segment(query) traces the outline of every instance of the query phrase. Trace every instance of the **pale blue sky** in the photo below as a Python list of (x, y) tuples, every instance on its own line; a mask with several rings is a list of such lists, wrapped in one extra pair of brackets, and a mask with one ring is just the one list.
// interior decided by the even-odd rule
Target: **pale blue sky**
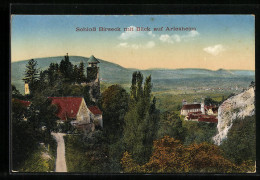
[[(255, 54), (254, 24), (255, 18), (251, 15), (132, 15), (134, 16), (111, 15), (107, 16), (85, 15), (12, 15), (11, 36), (11, 53), (12, 61), (16, 61), (40, 57), (58, 56), (62, 56), (67, 52), (71, 55), (83, 56), (88, 57), (92, 54), (99, 58), (119, 64), (125, 67), (129, 67), (145, 69), (150, 68), (194, 68), (199, 67), (211, 69), (225, 68), (226, 69), (254, 69), (254, 52)], [(177, 31), (145, 32), (124, 33), (123, 28), (131, 26), (138, 27), (150, 27), (152, 31), (156, 27), (195, 27), (197, 32)], [(121, 32), (76, 32), (76, 27), (121, 27)]]

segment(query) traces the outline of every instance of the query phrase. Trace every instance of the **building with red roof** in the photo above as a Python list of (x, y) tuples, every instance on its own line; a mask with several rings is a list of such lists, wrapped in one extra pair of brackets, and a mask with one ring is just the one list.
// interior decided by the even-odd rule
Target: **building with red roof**
[[(88, 118), (88, 112), (86, 104), (83, 97), (50, 97), (48, 98), (52, 100), (52, 104), (54, 104), (56, 105), (58, 109), (56, 116), (60, 118), (59, 119), (64, 121), (69, 119), (73, 119), (75, 120), (79, 118), (82, 118), (82, 114), (86, 121)], [(84, 107), (85, 105), (85, 109)]]
[[(67, 121), (71, 121), (71, 124), (82, 129), (89, 131), (94, 131), (95, 127), (95, 124), (98, 125), (103, 126), (102, 117), (102, 113), (98, 107), (95, 106), (91, 107), (90, 105), (90, 110), (87, 106), (83, 97), (50, 97), (48, 98), (52, 100), (52, 104), (56, 105), (58, 109), (56, 115), (59, 119), (62, 122)], [(95, 122), (97, 118), (96, 115), (101, 115), (101, 119), (100, 116), (97, 124)]]
[(184, 104), (182, 107), (181, 111), (181, 115), (185, 115), (184, 116), (188, 115), (189, 112), (197, 112), (201, 111), (201, 104)]
[(218, 120), (216, 116), (212, 116), (206, 115), (208, 116), (202, 116), (198, 118), (198, 121), (201, 122), (216, 123), (218, 123)]

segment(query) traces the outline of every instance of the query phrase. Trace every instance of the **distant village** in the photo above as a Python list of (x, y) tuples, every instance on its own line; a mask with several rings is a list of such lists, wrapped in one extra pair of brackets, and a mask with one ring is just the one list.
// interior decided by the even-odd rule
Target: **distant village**
[(217, 123), (218, 121), (218, 117), (217, 119), (218, 113), (218, 107), (215, 105), (210, 105), (206, 106), (204, 103), (203, 98), (201, 103), (199, 103), (195, 101), (193, 103), (189, 103), (189, 105), (186, 100), (183, 100), (182, 104), (182, 108), (180, 114), (184, 116), (185, 116), (184, 120), (189, 121), (195, 121), (213, 123)]

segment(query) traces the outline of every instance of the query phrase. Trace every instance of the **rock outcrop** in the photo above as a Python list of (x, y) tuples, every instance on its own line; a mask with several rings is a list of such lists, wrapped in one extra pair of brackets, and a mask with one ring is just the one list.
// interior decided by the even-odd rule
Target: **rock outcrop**
[(223, 140), (227, 138), (227, 135), (229, 130), (232, 126), (233, 124), (233, 120), (238, 119), (236, 118), (242, 119), (247, 116), (251, 116), (255, 114), (255, 87), (250, 87), (250, 88), (246, 90), (241, 93), (231, 97), (222, 103), (218, 110), (218, 126), (217, 124), (218, 133), (217, 135), (213, 137), (215, 144), (220, 145)]

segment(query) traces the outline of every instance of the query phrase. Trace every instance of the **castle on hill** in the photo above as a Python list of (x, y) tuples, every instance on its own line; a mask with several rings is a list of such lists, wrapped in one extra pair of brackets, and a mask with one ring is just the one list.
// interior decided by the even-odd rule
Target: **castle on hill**
[[(100, 97), (100, 81), (99, 77), (100, 77), (99, 73), (99, 69), (98, 64), (100, 63), (93, 55), (87, 60), (88, 65), (86, 69), (87, 74), (86, 81), (82, 83), (81, 84), (81, 85), (89, 87), (89, 91), (90, 101), (97, 103), (97, 102)], [(24, 89), (25, 95), (29, 95), (31, 93), (28, 81), (25, 79), (23, 79), (25, 83), (24, 85)], [(68, 52), (65, 57), (65, 60), (69, 61), (69, 59)]]
[[(85, 132), (90, 132), (94, 131), (98, 127), (103, 127), (103, 123), (102, 112), (96, 105), (87, 105), (83, 97), (48, 97), (54, 105), (58, 107), (56, 114), (57, 119), (57, 123), (62, 123), (66, 121), (70, 121), (71, 125), (78, 128), (83, 130)], [(81, 85), (87, 87), (89, 94), (89, 100), (96, 104), (100, 98), (100, 90), (99, 69), (98, 64), (100, 63), (93, 55), (87, 61), (88, 65), (86, 69), (87, 71), (87, 76), (85, 82), (81, 83)], [(30, 91), (28, 82), (24, 78), (25, 86), (24, 84), (25, 91), (25, 95), (29, 95)], [(64, 59), (69, 61), (68, 52)]]

